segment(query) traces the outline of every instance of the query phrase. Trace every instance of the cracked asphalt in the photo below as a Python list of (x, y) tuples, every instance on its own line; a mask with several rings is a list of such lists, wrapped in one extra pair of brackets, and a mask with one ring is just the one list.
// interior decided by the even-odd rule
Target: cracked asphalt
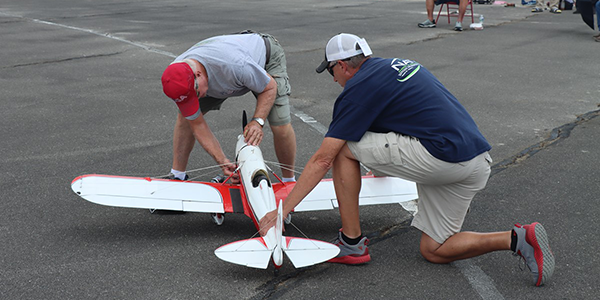
[[(516, 7), (474, 4), (475, 15), (485, 15), (484, 30), (457, 32), (441, 17), (436, 29), (420, 29), (415, 25), (425, 19), (424, 0), (383, 1), (195, 1), (119, 0), (105, 1), (45, 0), (8, 0), (0, 4), (0, 146), (1, 197), (0, 224), (0, 299), (553, 299), (597, 299), (600, 293), (597, 219), (599, 214), (600, 100), (599, 64), (594, 63), (599, 45), (592, 40), (593, 31), (571, 12), (534, 14), (514, 0)], [(371, 263), (361, 266), (322, 264), (298, 270), (286, 262), (276, 277), (272, 268), (260, 271), (226, 263), (213, 256), (216, 247), (255, 235), (255, 228), (245, 216), (227, 215), (223, 226), (216, 226), (205, 214), (157, 215), (144, 210), (104, 207), (81, 200), (69, 189), (72, 178), (87, 173), (151, 176), (166, 174), (170, 168), (171, 136), (177, 108), (162, 93), (159, 77), (172, 58), (203, 38), (250, 28), (274, 34), (285, 48), (292, 89), (293, 122), (298, 138), (298, 167), (303, 166), (317, 148), (330, 121), (332, 105), (341, 88), (327, 75), (313, 72), (322, 59), (325, 42), (338, 32), (350, 32), (366, 38), (376, 56), (415, 59), (431, 71), (465, 105), (492, 146), (493, 172), (486, 188), (476, 196), (464, 225), (463, 230), (494, 231), (511, 229), (514, 223), (543, 222), (558, 262), (553, 279), (544, 287), (532, 287), (529, 271), (519, 270), (519, 259), (504, 251), (446, 265), (427, 263), (418, 252), (419, 232), (410, 226), (411, 215), (396, 204), (361, 208), (362, 229), (370, 238)], [(239, 134), (241, 109), (252, 111), (255, 101), (251, 95), (225, 102), (223, 109), (206, 116), (226, 152), (233, 154), (235, 137)], [(291, 226), (286, 234), (331, 241), (340, 225), (337, 210), (294, 214)], [(206, 180), (214, 175), (212, 158), (196, 148), (189, 167)], [(269, 129), (262, 147), (266, 160), (275, 160)]]

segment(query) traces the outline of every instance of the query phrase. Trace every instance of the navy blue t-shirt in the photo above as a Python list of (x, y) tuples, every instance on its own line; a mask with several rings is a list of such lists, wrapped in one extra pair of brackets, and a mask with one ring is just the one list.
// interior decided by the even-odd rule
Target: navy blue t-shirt
[(453, 95), (426, 69), (415, 61), (400, 59), (369, 58), (362, 65), (359, 70), (346, 84), (344, 89), (335, 102), (332, 120), (326, 136), (351, 141), (359, 141), (366, 131), (381, 133), (393, 132), (418, 138), (431, 155), (441, 160), (453, 163), (467, 161), (492, 148), (480, 132), (473, 119)]

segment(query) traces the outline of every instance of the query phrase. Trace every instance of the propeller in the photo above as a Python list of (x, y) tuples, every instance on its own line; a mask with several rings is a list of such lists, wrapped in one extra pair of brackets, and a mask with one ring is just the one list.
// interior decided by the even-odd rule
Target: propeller
[(243, 132), (245, 128), (248, 123), (247, 119), (247, 115), (245, 110), (243, 110), (243, 114), (242, 127), (242, 132)]

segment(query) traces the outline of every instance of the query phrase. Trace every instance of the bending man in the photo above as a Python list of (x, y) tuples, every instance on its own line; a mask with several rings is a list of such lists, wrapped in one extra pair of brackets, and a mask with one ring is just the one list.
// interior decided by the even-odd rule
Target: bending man
[(256, 108), (252, 119), (244, 129), (245, 142), (256, 146), (262, 142), (265, 119), (269, 121), (273, 134), (275, 150), (279, 161), (282, 165), (282, 174), (285, 181), (294, 181), (293, 167), (295, 158), (296, 146), (295, 134), (291, 124), (289, 101), (290, 87), (286, 67), (286, 59), (282, 47), (273, 36), (246, 31), (239, 34), (217, 36), (201, 41), (179, 56), (167, 67), (162, 76), (163, 91), (167, 96), (175, 101), (180, 111), (175, 125), (173, 139), (173, 163), (170, 178), (184, 180), (188, 178), (186, 171), (188, 160), (196, 139), (221, 167), (225, 176), (231, 175), (236, 166), (227, 158), (203, 116), (209, 111), (220, 109), (222, 103), (229, 97), (240, 96), (252, 91), (257, 100)]

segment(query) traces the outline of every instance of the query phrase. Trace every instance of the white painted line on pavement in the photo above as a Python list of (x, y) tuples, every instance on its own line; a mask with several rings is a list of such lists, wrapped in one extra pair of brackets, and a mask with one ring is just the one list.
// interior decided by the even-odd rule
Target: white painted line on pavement
[(320, 123), (315, 119), (302, 111), (296, 108), (294, 108), (290, 103), (290, 110), (292, 114), (293, 114), (301, 120), (306, 124), (308, 125), (324, 136), (327, 132), (328, 130), (329, 129)]
[(477, 266), (473, 264), (467, 260), (457, 261), (451, 263), (460, 270), (463, 275), (468, 281), (474, 290), (480, 295), (483, 300), (504, 300), (503, 296), (496, 288), (491, 278), (490, 278)]

